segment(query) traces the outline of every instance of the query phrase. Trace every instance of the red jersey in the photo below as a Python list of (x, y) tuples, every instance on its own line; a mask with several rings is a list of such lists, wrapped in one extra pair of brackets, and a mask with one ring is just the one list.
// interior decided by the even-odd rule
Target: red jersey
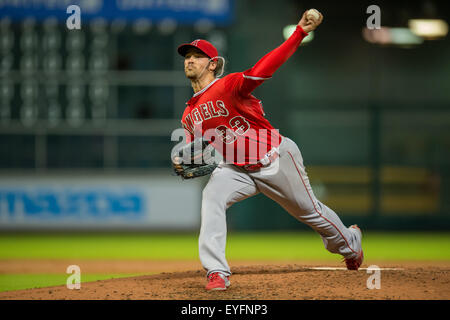
[(261, 101), (252, 95), (252, 91), (266, 80), (293, 54), (300, 44), (303, 38), (307, 35), (299, 25), (294, 33), (280, 46), (267, 54), (250, 69), (243, 72), (233, 73), (221, 78), (217, 78), (191, 98), (188, 102), (181, 121), (185, 129), (188, 142), (192, 140), (194, 136), (202, 136), (213, 144), (214, 148), (223, 155), (225, 161), (239, 165), (253, 164), (260, 160), (270, 151), (278, 147), (281, 141), (281, 136), (265, 117)]

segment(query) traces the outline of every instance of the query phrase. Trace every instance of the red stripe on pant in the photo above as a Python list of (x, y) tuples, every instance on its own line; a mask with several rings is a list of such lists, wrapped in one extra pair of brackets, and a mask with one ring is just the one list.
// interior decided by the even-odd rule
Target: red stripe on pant
[(358, 254), (358, 253), (353, 250), (350, 246), (347, 240), (343, 235), (339, 229), (330, 221), (323, 216), (317, 209), (315, 204), (308, 190), (301, 174), (299, 170), (291, 153), (289, 152), (287, 152), (290, 156), (299, 175), (307, 193), (312, 203), (313, 203), (314, 209), (319, 216), (332, 225), (339, 233), (342, 237), (346, 243), (347, 245), (353, 253)]

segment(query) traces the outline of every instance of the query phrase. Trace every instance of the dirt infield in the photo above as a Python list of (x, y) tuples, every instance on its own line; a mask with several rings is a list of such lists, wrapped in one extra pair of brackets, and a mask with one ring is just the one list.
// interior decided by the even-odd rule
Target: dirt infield
[[(160, 300), (213, 300), (218, 299), (241, 300), (286, 300), (371, 299), (403, 300), (418, 299), (450, 299), (450, 262), (433, 263), (429, 262), (373, 263), (381, 268), (380, 289), (367, 289), (367, 280), (372, 275), (367, 273), (368, 264), (358, 271), (344, 270), (343, 264), (329, 263), (300, 262), (277, 264), (266, 262), (254, 262), (238, 261), (231, 263), (232, 267), (231, 287), (227, 291), (219, 292), (208, 292), (203, 289), (206, 283), (205, 273), (197, 261), (168, 261), (164, 262), (142, 261), (84, 261), (78, 264), (84, 272), (129, 272), (145, 272), (157, 274), (82, 283), (80, 290), (70, 290), (63, 286), (24, 290), (0, 292), (0, 299), (40, 299), (135, 300), (139, 299)], [(0, 273), (55, 272), (64, 269), (74, 261), (0, 261)]]

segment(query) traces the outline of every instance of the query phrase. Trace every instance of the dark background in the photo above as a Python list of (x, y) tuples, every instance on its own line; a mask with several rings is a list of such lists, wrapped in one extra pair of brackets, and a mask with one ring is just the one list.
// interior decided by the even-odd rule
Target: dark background
[[(449, 229), (450, 225), (450, 49), (448, 38), (426, 41), (416, 46), (404, 47), (367, 43), (361, 34), (367, 19), (366, 8), (373, 3), (381, 7), (381, 26), (406, 27), (409, 18), (437, 18), (450, 21), (449, 1), (295, 1), (235, 0), (231, 23), (203, 29), (187, 23), (164, 29), (156, 24), (141, 30), (131, 23), (125, 25), (85, 23), (80, 31), (68, 31), (64, 23), (36, 22), (29, 27), (22, 21), (2, 22), (0, 137), (0, 160), (1, 174), (45, 175), (56, 172), (104, 172), (112, 175), (128, 172), (171, 172), (169, 156), (172, 145), (170, 134), (178, 125), (185, 103), (193, 93), (182, 72), (182, 58), (175, 52), (178, 44), (202, 38), (212, 41), (226, 60), (226, 74), (250, 68), (260, 57), (283, 42), (282, 28), (289, 24), (296, 24), (305, 10), (315, 8), (323, 13), (324, 21), (316, 31), (312, 42), (300, 47), (291, 59), (277, 71), (273, 78), (255, 90), (254, 94), (263, 101), (267, 117), (280, 132), (298, 142), (316, 196), (338, 212), (346, 223), (358, 223), (373, 229)], [(231, 207), (228, 214), (230, 229), (292, 229), (305, 228), (269, 199), (260, 195)], [(6, 36), (15, 38), (11, 46), (5, 45)], [(46, 62), (58, 67), (46, 72)]]

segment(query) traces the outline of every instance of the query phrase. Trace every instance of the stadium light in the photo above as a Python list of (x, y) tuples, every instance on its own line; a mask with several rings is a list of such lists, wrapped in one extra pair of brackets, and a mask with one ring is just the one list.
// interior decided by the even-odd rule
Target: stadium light
[(385, 45), (394, 45), (407, 47), (410, 46), (422, 44), (424, 41), (424, 39), (414, 34), (410, 29), (406, 28), (399, 28), (381, 27), (381, 29), (370, 30), (367, 28), (363, 28), (363, 38), (367, 41), (371, 43)]
[(411, 19), (408, 21), (408, 25), (411, 31), (416, 35), (422, 37), (426, 39), (437, 39), (442, 38), (446, 36), (448, 32), (448, 25), (446, 21), (437, 19)]
[(421, 44), (425, 41), (420, 37), (411, 32), (411, 30), (407, 28), (390, 28), (390, 32), (391, 40), (392, 43), (398, 45), (414, 45)]
[[(295, 30), (297, 26), (298, 25), (288, 25), (283, 28), (283, 36), (285, 40), (289, 38), (293, 33)], [(312, 31), (308, 33), (308, 37), (307, 35), (302, 41), (302, 45), (303, 44), (310, 42), (314, 39), (314, 31)]]

